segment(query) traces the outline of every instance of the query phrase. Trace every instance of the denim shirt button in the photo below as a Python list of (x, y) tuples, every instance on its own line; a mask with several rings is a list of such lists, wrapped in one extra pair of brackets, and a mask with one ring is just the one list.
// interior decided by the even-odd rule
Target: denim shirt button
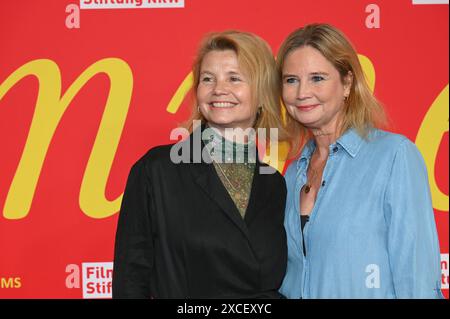
[(336, 153), (338, 151), (338, 147), (336, 146), (333, 148), (333, 152)]
[(321, 185), (324, 186), (325, 186), (326, 183), (325, 180), (323, 180)]

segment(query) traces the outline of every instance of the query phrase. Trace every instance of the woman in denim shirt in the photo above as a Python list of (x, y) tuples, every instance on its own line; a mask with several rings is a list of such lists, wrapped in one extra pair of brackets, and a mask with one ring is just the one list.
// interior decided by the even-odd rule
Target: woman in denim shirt
[(294, 137), (293, 151), (301, 154), (289, 167), (285, 175), (288, 191), (285, 219), (288, 243), (288, 267), (280, 292), (288, 298), (441, 298), (440, 281), (440, 252), (425, 164), (416, 146), (405, 137), (378, 129), (384, 121), (383, 109), (370, 91), (354, 48), (342, 33), (331, 25), (313, 24), (294, 31), (281, 46), (277, 60), (282, 83), (282, 97), (288, 113), (288, 125)]

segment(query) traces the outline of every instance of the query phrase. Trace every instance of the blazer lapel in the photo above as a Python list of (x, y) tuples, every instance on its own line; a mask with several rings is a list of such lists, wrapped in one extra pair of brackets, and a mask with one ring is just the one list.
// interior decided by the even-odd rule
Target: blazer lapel
[(200, 163), (202, 164), (193, 164), (189, 165), (192, 173), (195, 177), (195, 181), (200, 187), (221, 209), (230, 220), (248, 237), (248, 230), (245, 223), (235, 205), (228, 192), (223, 185), (216, 172), (212, 164)]
[[(191, 147), (191, 162), (188, 166), (193, 176), (195, 181), (200, 187), (221, 209), (225, 214), (243, 233), (248, 238), (249, 236), (248, 229), (232, 199), (218, 176), (212, 163), (210, 164), (204, 162), (202, 158), (202, 163), (193, 163), (193, 151), (192, 147), (193, 143), (193, 133), (190, 137)], [(204, 145), (203, 140), (201, 144), (203, 151)]]
[(259, 211), (269, 197), (269, 194), (267, 194), (267, 190), (270, 185), (266, 185), (266, 179), (261, 175), (260, 171), (260, 167), (266, 164), (261, 164), (257, 154), (257, 160), (255, 168), (250, 196), (245, 216), (245, 222), (249, 225), (257, 215)]

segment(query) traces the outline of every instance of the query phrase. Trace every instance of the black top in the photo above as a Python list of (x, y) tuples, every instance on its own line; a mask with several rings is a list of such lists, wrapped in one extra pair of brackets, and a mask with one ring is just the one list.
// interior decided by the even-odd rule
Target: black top
[(303, 234), (304, 227), (309, 220), (309, 215), (300, 215), (301, 221), (302, 236), (303, 246), (303, 252), (306, 257), (306, 251), (304, 237), (304, 232)]
[(157, 147), (151, 150), (133, 166), (129, 175), (121, 206), (116, 235), (112, 292), (114, 298), (265, 298), (280, 298), (278, 291), (284, 277), (287, 260), (286, 234), (283, 226), (286, 194), (286, 186), (283, 176), (277, 172), (273, 174), (261, 174), (259, 168), (267, 165), (257, 161), (247, 211), (243, 219), (211, 163), (192, 163), (192, 133), (190, 138), (181, 143), (179, 150), (191, 150), (190, 163), (173, 163), (170, 158), (171, 145)]

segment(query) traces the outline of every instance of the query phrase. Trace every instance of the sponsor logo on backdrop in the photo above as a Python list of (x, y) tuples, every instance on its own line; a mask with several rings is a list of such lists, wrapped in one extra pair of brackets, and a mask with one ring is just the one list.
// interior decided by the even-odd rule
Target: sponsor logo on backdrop
[(448, 253), (446, 254), (441, 254), (441, 269), (442, 273), (441, 280), (442, 289), (449, 289), (449, 270), (448, 266), (449, 262), (449, 255)]
[(112, 284), (113, 262), (99, 262), (97, 263), (82, 263), (83, 292), (83, 298), (87, 299), (102, 298), (112, 298)]
[(184, 8), (184, 0), (80, 0), (80, 9), (126, 9), (161, 8)]
[(412, 3), (415, 4), (449, 4), (449, 0), (412, 0)]
[(65, 271), (67, 273), (65, 285), (69, 289), (78, 289), (82, 288), (82, 297), (86, 299), (105, 298), (112, 298), (112, 284), (113, 262), (89, 262), (87, 263), (82, 263), (82, 269), (80, 277), (80, 267), (76, 264), (67, 264)]
[(21, 288), (22, 286), (22, 278), (20, 277), (0, 277), (0, 289), (14, 289)]
[(81, 25), (81, 19), (80, 10), (83, 9), (171, 9), (184, 8), (184, 0), (80, 0), (80, 5), (74, 4), (68, 4), (64, 10), (68, 14), (65, 20), (65, 26), (69, 29), (80, 29)]

